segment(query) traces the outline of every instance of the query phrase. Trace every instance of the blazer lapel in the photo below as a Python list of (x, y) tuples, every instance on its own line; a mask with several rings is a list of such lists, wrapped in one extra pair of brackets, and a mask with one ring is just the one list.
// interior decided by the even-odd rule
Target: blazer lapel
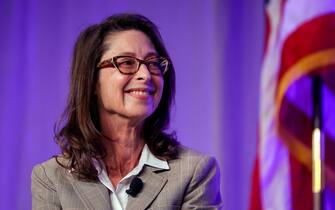
[(111, 201), (109, 195), (108, 189), (102, 184), (99, 182), (86, 182), (73, 179), (73, 180), (72, 184), (76, 192), (80, 198), (85, 207), (88, 209), (110, 210), (111, 208)]
[(160, 175), (155, 173), (156, 171), (160, 171), (163, 169), (158, 169), (145, 165), (142, 172), (138, 177), (143, 181), (143, 187), (139, 194), (138, 194), (134, 197), (129, 196), (127, 205), (126, 210), (139, 209), (139, 210), (146, 209), (154, 200), (161, 191), (162, 189), (165, 185), (168, 180), (164, 177), (160, 176)]

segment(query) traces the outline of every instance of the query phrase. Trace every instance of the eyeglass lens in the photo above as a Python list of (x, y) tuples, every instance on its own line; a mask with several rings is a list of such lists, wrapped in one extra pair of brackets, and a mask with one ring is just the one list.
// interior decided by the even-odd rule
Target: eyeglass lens
[(149, 71), (153, 74), (162, 74), (166, 71), (167, 67), (167, 60), (163, 58), (151, 58), (143, 61), (133, 57), (116, 57), (114, 62), (116, 66), (121, 72), (126, 73), (135, 73), (139, 68), (142, 63), (145, 64)]

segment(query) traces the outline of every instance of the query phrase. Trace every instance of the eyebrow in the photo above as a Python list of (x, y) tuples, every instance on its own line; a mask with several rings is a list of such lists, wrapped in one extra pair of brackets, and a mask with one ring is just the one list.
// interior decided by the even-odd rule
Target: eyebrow
[[(123, 52), (118, 55), (119, 56), (131, 56), (136, 57), (136, 54), (132, 52)], [(159, 54), (156, 52), (151, 52), (147, 53), (144, 57), (145, 60), (146, 58), (155, 56), (159, 57)]]

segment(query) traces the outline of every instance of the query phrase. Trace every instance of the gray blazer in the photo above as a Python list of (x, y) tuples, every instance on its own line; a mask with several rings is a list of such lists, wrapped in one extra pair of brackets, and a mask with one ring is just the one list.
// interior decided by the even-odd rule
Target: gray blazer
[[(139, 176), (144, 184), (141, 192), (134, 197), (129, 196), (126, 210), (158, 209), (164, 210), (177, 209), (202, 209), (206, 210), (215, 209), (221, 209), (221, 203), (219, 173), (219, 169), (214, 158), (203, 155), (186, 148), (182, 148), (178, 159), (168, 161), (170, 169), (166, 170), (159, 169), (149, 166), (145, 166)], [(65, 169), (57, 164), (54, 158), (35, 166), (32, 172), (32, 209), (54, 210), (63, 209), (90, 209), (105, 210), (112, 209), (108, 190), (101, 182), (87, 182), (78, 180), (70, 173)]]

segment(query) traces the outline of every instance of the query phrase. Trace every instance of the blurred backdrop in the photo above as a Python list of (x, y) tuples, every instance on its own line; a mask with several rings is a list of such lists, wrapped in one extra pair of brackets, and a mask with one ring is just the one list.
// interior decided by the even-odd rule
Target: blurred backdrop
[(53, 139), (53, 127), (63, 111), (67, 96), (69, 80), (69, 69), (73, 45), (80, 31), (91, 24), (99, 22), (110, 15), (122, 12), (135, 12), (143, 14), (157, 24), (176, 68), (177, 80), (177, 90), (176, 103), (172, 116), (171, 129), (177, 131), (179, 141), (185, 145), (216, 157), (221, 166), (221, 189), (225, 210), (244, 210), (248, 207), (252, 169), (256, 151), (256, 137), (259, 97), (259, 76), (261, 65), (263, 42), (263, 1), (231, 0), (190, 0), (186, 1), (172, 0), (168, 1), (146, 0), (141, 1), (129, 0), (71, 0), (0, 0), (0, 177), (0, 209), (31, 209), (30, 179), (31, 169), (35, 165), (60, 152)]

